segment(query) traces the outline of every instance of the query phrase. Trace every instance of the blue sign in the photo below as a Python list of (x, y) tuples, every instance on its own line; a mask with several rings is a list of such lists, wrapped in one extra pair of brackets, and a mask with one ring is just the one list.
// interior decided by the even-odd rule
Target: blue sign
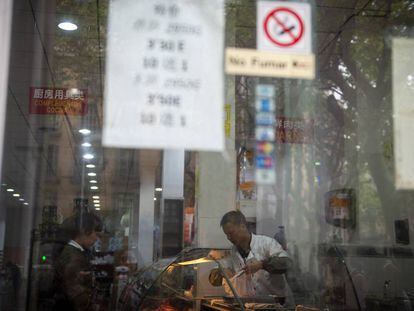
[(272, 113), (268, 113), (262, 112), (256, 114), (256, 126), (271, 126), (275, 125), (275, 121), (274, 114)]
[(268, 85), (260, 84), (256, 86), (256, 97), (274, 97), (275, 95), (275, 87), (272, 85)]
[(261, 156), (256, 156), (256, 168), (259, 169), (269, 169), (274, 167), (274, 161), (272, 156), (268, 156), (260, 155)]

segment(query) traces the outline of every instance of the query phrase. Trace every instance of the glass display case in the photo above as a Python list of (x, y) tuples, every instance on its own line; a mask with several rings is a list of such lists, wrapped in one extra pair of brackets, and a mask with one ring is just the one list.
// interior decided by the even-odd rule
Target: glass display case
[[(140, 271), (132, 277), (130, 281), (125, 287), (118, 302), (119, 310), (155, 310), (159, 311), (188, 310), (301, 310), (303, 305), (294, 303), (296, 295), (301, 303), (305, 300), (299, 296), (302, 294), (294, 284), (288, 292), (290, 297), (284, 297), (273, 295), (261, 295), (245, 296), (241, 295), (242, 289), (236, 286), (233, 280), (238, 277), (239, 273), (230, 277), (228, 271), (228, 262), (230, 258), (230, 251), (225, 249), (197, 248), (195, 249), (186, 249), (174, 258), (162, 259), (147, 268)], [(295, 279), (291, 274), (296, 272), (292, 270), (289, 276), (289, 283)], [(307, 306), (311, 307), (309, 298)]]
[(131, 281), (125, 288), (120, 299), (120, 310), (209, 310), (285, 310), (277, 300), (282, 297), (269, 296), (241, 297), (226, 272), (226, 264), (229, 254), (229, 250), (220, 249), (198, 248), (196, 249), (186, 249), (176, 257), (169, 259), (163, 259), (136, 274)]

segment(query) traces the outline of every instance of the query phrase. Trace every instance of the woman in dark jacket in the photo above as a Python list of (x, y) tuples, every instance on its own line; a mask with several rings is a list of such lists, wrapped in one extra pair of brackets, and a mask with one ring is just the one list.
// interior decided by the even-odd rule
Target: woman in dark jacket
[(90, 213), (79, 213), (66, 220), (63, 225), (67, 231), (70, 239), (63, 249), (56, 264), (55, 271), (56, 297), (55, 310), (82, 311), (92, 310), (92, 300), (93, 292), (92, 271), (90, 263), (89, 248), (92, 247), (98, 238), (98, 234), (102, 228), (101, 220), (94, 214)]

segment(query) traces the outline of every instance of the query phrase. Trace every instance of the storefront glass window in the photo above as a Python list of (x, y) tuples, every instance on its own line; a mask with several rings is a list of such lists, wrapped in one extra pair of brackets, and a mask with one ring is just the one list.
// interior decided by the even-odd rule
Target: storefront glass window
[[(225, 150), (221, 152), (162, 148), (144, 149), (105, 147), (102, 143), (105, 110), (107, 50), (108, 41), (114, 34), (109, 31), (108, 17), (112, 5), (127, 0), (62, 0), (54, 1), (14, 0), (13, 8), (7, 95), (0, 193), (0, 310), (344, 310), (414, 310), (413, 242), (414, 210), (412, 155), (412, 106), (414, 87), (414, 4), (407, 0), (345, 1), (303, 0), (294, 3), (310, 4), (310, 49), (315, 57), (315, 79), (225, 74), (225, 63), (222, 68), (224, 80), (223, 130)], [(224, 4), (224, 48), (255, 49), (259, 39), (257, 6), (264, 1), (226, 0)], [(258, 91), (263, 85), (273, 90), (274, 109), (270, 117), (257, 112)], [(297, 26), (282, 14), (283, 20), (275, 19), (272, 30), (283, 40), (295, 40)], [(204, 1), (173, 0), (166, 8), (164, 0), (153, 1), (157, 14), (175, 15), (180, 5), (198, 5)], [(173, 26), (188, 34), (199, 31), (187, 24)], [(205, 46), (199, 62), (204, 61), (217, 47)], [(168, 49), (179, 48), (171, 34), (171, 42), (160, 42)], [(269, 151), (273, 159), (260, 158), (260, 151)], [(258, 130), (258, 123), (265, 123), (270, 133)], [(293, 1), (270, 2), (283, 8)], [(261, 142), (266, 135), (271, 135), (271, 146)], [(264, 175), (258, 175), (257, 170), (271, 166)], [(161, 99), (164, 104), (174, 104), (174, 100)], [(266, 184), (266, 177), (275, 182)]]

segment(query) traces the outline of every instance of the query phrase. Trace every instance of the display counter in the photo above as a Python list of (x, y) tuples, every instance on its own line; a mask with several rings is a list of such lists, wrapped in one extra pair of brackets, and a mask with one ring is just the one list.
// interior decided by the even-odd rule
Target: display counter
[(281, 305), (286, 297), (277, 297), (273, 295), (256, 297), (240, 297), (235, 288), (230, 287), (231, 292), (226, 292), (221, 283), (230, 282), (224, 271), (223, 263), (229, 254), (229, 250), (217, 249), (190, 249), (182, 252), (179, 256), (168, 259), (162, 259), (146, 269), (141, 270), (136, 274), (125, 288), (119, 300), (119, 310), (168, 311), (209, 310), (294, 310), (295, 306), (288, 308)]

